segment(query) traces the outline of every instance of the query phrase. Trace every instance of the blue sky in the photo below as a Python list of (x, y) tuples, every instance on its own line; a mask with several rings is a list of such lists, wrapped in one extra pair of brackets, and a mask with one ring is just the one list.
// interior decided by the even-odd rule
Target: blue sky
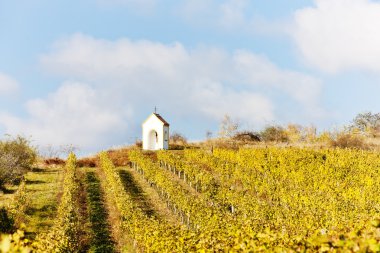
[(242, 128), (256, 130), (273, 123), (283, 124), (294, 123), (317, 126), (321, 130), (347, 125), (357, 113), (365, 111), (380, 112), (377, 96), (380, 91), (380, 32), (380, 1), (371, 0), (266, 0), (91, 0), (63, 1), (33, 0), (0, 1), (0, 134), (20, 134), (31, 137), (35, 145), (40, 147), (72, 144), (85, 153), (133, 142), (141, 136), (140, 124), (157, 105), (159, 111), (171, 124), (171, 131), (179, 131), (192, 140), (203, 139), (207, 130), (216, 134), (223, 115), (228, 114), (241, 123)]

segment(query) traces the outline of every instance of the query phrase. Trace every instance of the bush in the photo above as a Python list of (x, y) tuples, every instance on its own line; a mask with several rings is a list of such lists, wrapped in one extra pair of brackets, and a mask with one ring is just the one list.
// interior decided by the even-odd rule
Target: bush
[[(129, 164), (129, 159), (128, 152), (129, 154), (129, 149), (130, 148), (127, 147), (123, 148), (115, 150), (111, 150), (107, 151), (109, 157), (115, 166), (125, 166)], [(96, 165), (99, 161), (97, 157), (96, 163)]]
[(3, 207), (1, 208), (0, 209), (0, 233), (12, 233), (14, 230), (14, 219), (8, 214), (7, 210)]
[(186, 145), (187, 143), (187, 138), (183, 135), (177, 132), (174, 132), (170, 137), (170, 143), (173, 144), (182, 145)]
[(318, 136), (316, 140), (319, 142), (323, 142), (326, 143), (331, 142), (332, 136), (332, 134), (330, 132), (326, 131), (323, 132)]
[(82, 158), (77, 161), (77, 166), (80, 167), (90, 167), (92, 168), (97, 167), (98, 163), (98, 158), (96, 157), (89, 157), (87, 158)]
[(47, 165), (65, 165), (65, 161), (63, 159), (56, 157), (54, 158), (48, 158), (44, 160), (44, 164)]
[(333, 147), (345, 148), (364, 149), (368, 149), (368, 145), (365, 142), (363, 137), (361, 136), (350, 133), (349, 133), (343, 132), (345, 133), (339, 133), (336, 138), (331, 140), (329, 144)]
[(286, 142), (288, 141), (288, 137), (284, 128), (280, 126), (267, 126), (260, 134), (261, 137), (264, 141), (269, 142), (271, 141), (276, 142)]
[(261, 140), (259, 134), (253, 132), (247, 131), (242, 131), (244, 132), (239, 132), (235, 134), (232, 138), (233, 140), (247, 142), (259, 142)]
[(137, 147), (141, 149), (143, 145), (143, 144), (141, 140), (136, 140), (135, 145)]
[(9, 139), (4, 141), (0, 141), (0, 189), (3, 188), (5, 183), (13, 183), (20, 180), (27, 171), (29, 171), (36, 160), (37, 155), (35, 149), (31, 147), (30, 142), (26, 139), (19, 136), (13, 139)]
[(293, 143), (296, 143), (302, 141), (304, 136), (303, 135), (304, 127), (300, 126), (302, 125), (292, 124), (288, 124), (286, 128), (284, 130), (287, 136), (289, 141)]

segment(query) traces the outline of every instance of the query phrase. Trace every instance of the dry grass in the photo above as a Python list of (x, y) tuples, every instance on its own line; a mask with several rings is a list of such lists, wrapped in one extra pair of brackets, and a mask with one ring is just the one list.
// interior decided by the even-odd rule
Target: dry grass
[(129, 150), (133, 147), (126, 147), (119, 149), (115, 150), (111, 150), (107, 151), (109, 157), (112, 161), (113, 163), (116, 167), (120, 166), (124, 166), (128, 165), (129, 161), (128, 154)]
[(5, 187), (6, 191), (4, 191), (0, 190), (0, 208), (3, 207), (8, 207), (10, 204), (13, 198), (15, 192), (17, 191), (18, 187), (17, 185), (6, 185)]
[(65, 165), (65, 160), (58, 158), (48, 158), (43, 160), (43, 164), (46, 166), (53, 165)]
[(363, 149), (369, 149), (370, 147), (366, 142), (365, 138), (362, 136), (357, 135), (350, 133), (341, 133), (334, 139), (330, 141), (331, 148), (332, 147), (344, 148)]
[(98, 166), (99, 164), (99, 158), (97, 157), (88, 157), (86, 158), (82, 158), (77, 161), (77, 166), (80, 167), (86, 167), (93, 168)]

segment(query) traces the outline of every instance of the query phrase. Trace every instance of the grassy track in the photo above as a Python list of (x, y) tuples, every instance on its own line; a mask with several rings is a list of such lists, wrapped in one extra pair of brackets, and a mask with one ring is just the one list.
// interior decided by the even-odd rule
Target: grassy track
[(108, 222), (108, 214), (104, 202), (104, 197), (101, 188), (100, 181), (95, 172), (93, 171), (86, 171), (86, 184), (87, 198), (89, 213), (89, 217), (91, 225), (92, 235), (91, 243), (90, 252), (100, 252), (104, 253), (111, 252), (115, 252), (114, 242), (111, 237), (111, 234)]
[(167, 208), (165, 203), (161, 199), (155, 189), (150, 186), (136, 171), (129, 167), (121, 167), (119, 171), (120, 176), (124, 185), (125, 189), (128, 193), (131, 196), (139, 203), (139, 207), (146, 212), (147, 215), (153, 215), (159, 218), (164, 219), (174, 224), (179, 224), (177, 217), (173, 215), (171, 211)]
[[(120, 177), (124, 185), (124, 188), (128, 195), (132, 197), (137, 205), (149, 216), (155, 217), (155, 218), (167, 220), (172, 223), (178, 224), (176, 217), (172, 215), (169, 209), (167, 209), (165, 203), (161, 201), (156, 191), (136, 172), (132, 168), (120, 167), (118, 169)], [(113, 196), (104, 196), (104, 203), (105, 207), (108, 212), (108, 223), (111, 224), (111, 230), (110, 232), (115, 241), (115, 251), (134, 253), (135, 251), (133, 242), (126, 232), (120, 227), (121, 221), (120, 214), (112, 200)], [(98, 170), (93, 170), (96, 172), (96, 176), (100, 182), (100, 187), (104, 187), (104, 180), (105, 180), (103, 172)]]
[(112, 195), (107, 195), (108, 191), (105, 189), (106, 181), (105, 176), (103, 171), (98, 168), (95, 171), (99, 179), (101, 188), (104, 193), (104, 204), (106, 209), (108, 213), (108, 222), (111, 226), (111, 233), (115, 243), (116, 252), (135, 253), (133, 246), (133, 241), (129, 238), (127, 233), (123, 229), (121, 226), (122, 221), (121, 220), (121, 214), (117, 208)]
[(19, 186), (8, 186), (5, 191), (6, 192), (0, 191), (0, 207), (5, 207), (9, 205), (12, 200), (14, 193), (17, 191), (18, 187)]
[[(56, 215), (58, 202), (58, 196), (61, 189), (62, 171), (62, 167), (47, 167), (43, 168), (36, 168), (25, 175), (26, 182), (27, 206), (23, 221), (22, 222), (26, 224), (26, 236), (33, 239), (39, 233), (47, 232), (52, 226)], [(0, 207), (5, 206), (6, 207), (10, 205), (18, 186), (7, 187), (6, 193), (0, 193)]]
[(52, 226), (56, 215), (58, 202), (58, 196), (61, 189), (62, 171), (62, 167), (48, 167), (46, 168), (39, 168), (34, 170), (26, 175), (26, 190), (29, 201), (27, 210), (26, 211), (26, 218), (25, 222), (27, 225), (26, 231), (29, 237), (33, 238), (36, 234), (48, 231)]
[(119, 174), (122, 181), (124, 185), (124, 188), (128, 195), (132, 197), (133, 201), (137, 203), (139, 208), (148, 216), (157, 216), (156, 212), (155, 211), (147, 198), (145, 193), (141, 186), (137, 183), (130, 172), (126, 170), (119, 170)]

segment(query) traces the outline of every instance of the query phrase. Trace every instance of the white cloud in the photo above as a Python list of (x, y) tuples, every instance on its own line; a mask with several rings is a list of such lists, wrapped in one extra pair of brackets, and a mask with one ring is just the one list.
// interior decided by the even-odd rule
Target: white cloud
[(108, 101), (104, 101), (104, 98), (95, 90), (86, 84), (67, 82), (62, 85), (57, 91), (51, 94), (45, 99), (36, 99), (28, 101), (26, 107), (30, 117), (26, 119), (16, 117), (8, 114), (0, 113), (0, 122), (5, 128), (8, 134), (16, 135), (21, 133), (27, 136), (31, 136), (40, 145), (44, 146), (49, 145), (58, 146), (71, 144), (80, 148), (88, 148), (94, 145), (105, 144), (106, 140), (112, 138), (112, 131), (123, 131), (127, 128), (125, 121), (126, 114), (121, 110), (113, 110)]
[[(251, 126), (259, 127), (276, 120), (281, 108), (277, 104), (290, 99), (301, 106), (300, 113), (309, 114), (309, 110), (318, 107), (320, 83), (314, 78), (304, 74), (281, 69), (264, 57), (247, 51), (239, 50), (232, 53), (213, 48), (200, 48), (188, 50), (180, 42), (167, 45), (148, 41), (133, 41), (126, 39), (111, 41), (97, 39), (81, 34), (77, 34), (56, 42), (51, 52), (41, 56), (41, 65), (49, 73), (62, 76), (65, 80), (74, 80), (78, 82), (66, 82), (55, 92), (45, 98), (32, 100), (26, 104), (29, 116), (27, 120), (5, 114), (0, 115), (0, 122), (10, 134), (26, 133), (45, 145), (50, 144), (56, 145), (71, 144), (85, 148), (125, 143), (127, 135), (139, 136), (139, 128), (140, 122), (155, 105), (165, 110), (174, 119), (186, 118), (186, 122), (194, 127), (206, 121), (216, 125), (226, 113)], [(281, 97), (280, 102), (272, 98), (274, 93)]]
[(235, 55), (234, 59), (236, 70), (239, 74), (241, 81), (244, 81), (248, 85), (255, 85), (260, 84), (268, 87), (272, 87), (283, 91), (299, 102), (304, 105), (314, 106), (318, 103), (321, 87), (321, 82), (317, 79), (307, 75), (294, 71), (280, 69), (264, 57), (260, 56), (244, 51), (238, 51)]
[(323, 71), (330, 73), (335, 73), (346, 70), (355, 69), (362, 69), (376, 72), (380, 70), (380, 63), (378, 59), (380, 58), (380, 34), (378, 30), (380, 26), (380, 3), (375, 1), (367, 0), (315, 0), (315, 6), (298, 10), (294, 16), (294, 24), (292, 35), (302, 55), (307, 62)]
[(18, 82), (8, 75), (4, 73), (0, 72), (0, 96), (3, 95), (7, 95), (14, 92), (18, 90), (19, 86)]
[(253, 36), (261, 36), (282, 37), (288, 34), (289, 26), (289, 21), (279, 17), (279, 19), (274, 22), (273, 18), (269, 19), (264, 14), (259, 11), (258, 5), (255, 1), (243, 0), (225, 0), (221, 1), (213, 0), (183, 0), (177, 10), (180, 15), (187, 23), (204, 28), (218, 29), (225, 32), (237, 34), (247, 34)]
[[(284, 93), (304, 105), (316, 105), (319, 96), (320, 82), (311, 76), (278, 68), (266, 58), (247, 51), (240, 50), (230, 54), (222, 50), (211, 48), (204, 48), (192, 50), (187, 50), (179, 42), (168, 45), (146, 41), (131, 41), (127, 39), (122, 39), (114, 42), (96, 39), (78, 34), (56, 44), (53, 52), (42, 57), (41, 62), (49, 71), (70, 78), (76, 78), (88, 82), (96, 83), (100, 86), (107, 82), (109, 89), (126, 98), (136, 105), (142, 105), (141, 100), (154, 103), (166, 100), (165, 104), (173, 106), (182, 106), (184, 111), (198, 111), (213, 118), (222, 117), (226, 111), (221, 110), (219, 104), (211, 101), (225, 101), (226, 97), (233, 97), (237, 106), (241, 105), (249, 114), (254, 115), (258, 111), (245, 106), (248, 93), (256, 96), (263, 89), (274, 89)], [(268, 101), (264, 101), (262, 93), (256, 101), (262, 101), (262, 111), (267, 113), (267, 119), (273, 119), (273, 107)], [(207, 101), (203, 100), (194, 104), (190, 98), (203, 94), (210, 93), (210, 89), (214, 92), (212, 99)], [(253, 120), (253, 116), (243, 118), (259, 125), (265, 121), (262, 114), (263, 120)], [(219, 115), (211, 112), (213, 103)], [(227, 105), (226, 109), (231, 108), (227, 112), (233, 114), (234, 110)], [(239, 94), (246, 99), (238, 99)]]

